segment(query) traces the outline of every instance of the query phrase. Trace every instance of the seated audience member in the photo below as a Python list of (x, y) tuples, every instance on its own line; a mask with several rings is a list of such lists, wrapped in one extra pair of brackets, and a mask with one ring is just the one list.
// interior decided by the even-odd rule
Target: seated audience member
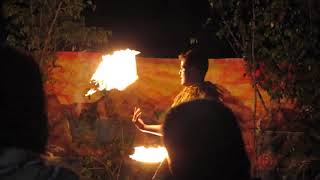
[(243, 142), (240, 130), (235, 117), (231, 111), (221, 103), (211, 100), (195, 100), (184, 103), (172, 108), (167, 114), (163, 126), (163, 142), (168, 152), (169, 158), (168, 158), (170, 169), (174, 179), (179, 180), (250, 180), (250, 163), (247, 156)]
[(62, 167), (45, 165), (39, 155), (45, 152), (48, 135), (48, 129), (47, 114), (45, 108), (45, 95), (43, 90), (42, 79), (39, 67), (32, 57), (29, 56), (8, 47), (1, 46), (0, 54), (1, 58), (0, 75), (1, 79), (0, 98), (0, 113), (1, 117), (0, 134), (0, 180), (74, 180), (78, 179), (77, 175), (71, 171)]

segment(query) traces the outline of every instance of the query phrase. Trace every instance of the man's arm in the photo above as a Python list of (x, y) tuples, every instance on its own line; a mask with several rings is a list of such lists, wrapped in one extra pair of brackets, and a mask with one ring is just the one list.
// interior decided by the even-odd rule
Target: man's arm
[(159, 136), (163, 136), (162, 131), (162, 125), (145, 125), (145, 130), (140, 130), (143, 132)]
[(141, 119), (141, 112), (140, 108), (135, 108), (134, 113), (132, 119), (132, 121), (139, 130), (145, 133), (154, 134), (152, 135), (162, 136), (162, 125), (148, 125), (144, 123), (143, 119)]

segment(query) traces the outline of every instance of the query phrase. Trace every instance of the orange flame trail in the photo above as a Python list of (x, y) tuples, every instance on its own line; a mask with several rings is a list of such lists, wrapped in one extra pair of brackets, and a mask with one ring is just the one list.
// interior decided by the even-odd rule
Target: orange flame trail
[(105, 90), (117, 89), (121, 91), (134, 82), (138, 79), (135, 56), (141, 52), (133, 50), (128, 49), (124, 50), (115, 51), (111, 56), (110, 54), (102, 56), (102, 61), (93, 75), (91, 79), (91, 82), (98, 86), (96, 89), (91, 89), (87, 92), (85, 96), (89, 96), (93, 94), (98, 90), (100, 91)]
[(164, 159), (168, 157), (168, 155), (167, 150), (163, 147), (150, 147), (148, 148), (141, 146), (133, 148), (135, 149), (135, 150), (134, 154), (129, 156), (130, 158), (135, 160), (138, 161), (148, 163), (159, 163), (163, 161)]

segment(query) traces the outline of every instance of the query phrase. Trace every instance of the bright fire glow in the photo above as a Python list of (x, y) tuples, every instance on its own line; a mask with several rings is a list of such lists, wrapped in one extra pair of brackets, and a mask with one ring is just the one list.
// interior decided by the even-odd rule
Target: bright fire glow
[(141, 146), (133, 148), (135, 149), (135, 150), (134, 154), (129, 156), (130, 158), (135, 160), (138, 161), (148, 163), (159, 163), (163, 161), (164, 159), (168, 157), (168, 155), (167, 150), (163, 147), (150, 147), (148, 148)]
[(102, 56), (102, 61), (93, 75), (90, 81), (97, 85), (97, 89), (91, 89), (87, 92), (85, 96), (89, 96), (93, 94), (98, 90), (100, 91), (105, 90), (117, 89), (121, 91), (134, 82), (138, 79), (135, 56), (141, 52), (128, 49), (124, 50), (115, 51), (111, 56), (110, 54)]

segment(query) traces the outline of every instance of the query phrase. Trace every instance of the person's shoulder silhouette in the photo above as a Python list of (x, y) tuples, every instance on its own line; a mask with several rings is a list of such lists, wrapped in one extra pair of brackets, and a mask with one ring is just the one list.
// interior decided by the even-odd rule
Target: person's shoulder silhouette
[(0, 68), (1, 85), (0, 92), (0, 112), (1, 116), (0, 137), (0, 180), (7, 180), (11, 179), (22, 180), (31, 180), (35, 179), (40, 180), (45, 179), (58, 180), (56, 179), (67, 180), (74, 180), (78, 179), (77, 175), (71, 171), (62, 167), (45, 165), (44, 161), (40, 158), (40, 154), (44, 153), (46, 148), (48, 136), (48, 122), (45, 101), (45, 94), (43, 88), (41, 72), (38, 65), (30, 55), (6, 46), (1, 46), (0, 53), (1, 57)]
[(168, 151), (170, 166), (174, 179), (221, 179), (226, 180), (237, 179), (246, 180), (250, 179), (250, 164), (244, 146), (240, 130), (235, 117), (231, 110), (218, 101), (205, 99), (200, 99), (183, 103), (173, 108), (167, 113), (163, 127), (163, 142)]

